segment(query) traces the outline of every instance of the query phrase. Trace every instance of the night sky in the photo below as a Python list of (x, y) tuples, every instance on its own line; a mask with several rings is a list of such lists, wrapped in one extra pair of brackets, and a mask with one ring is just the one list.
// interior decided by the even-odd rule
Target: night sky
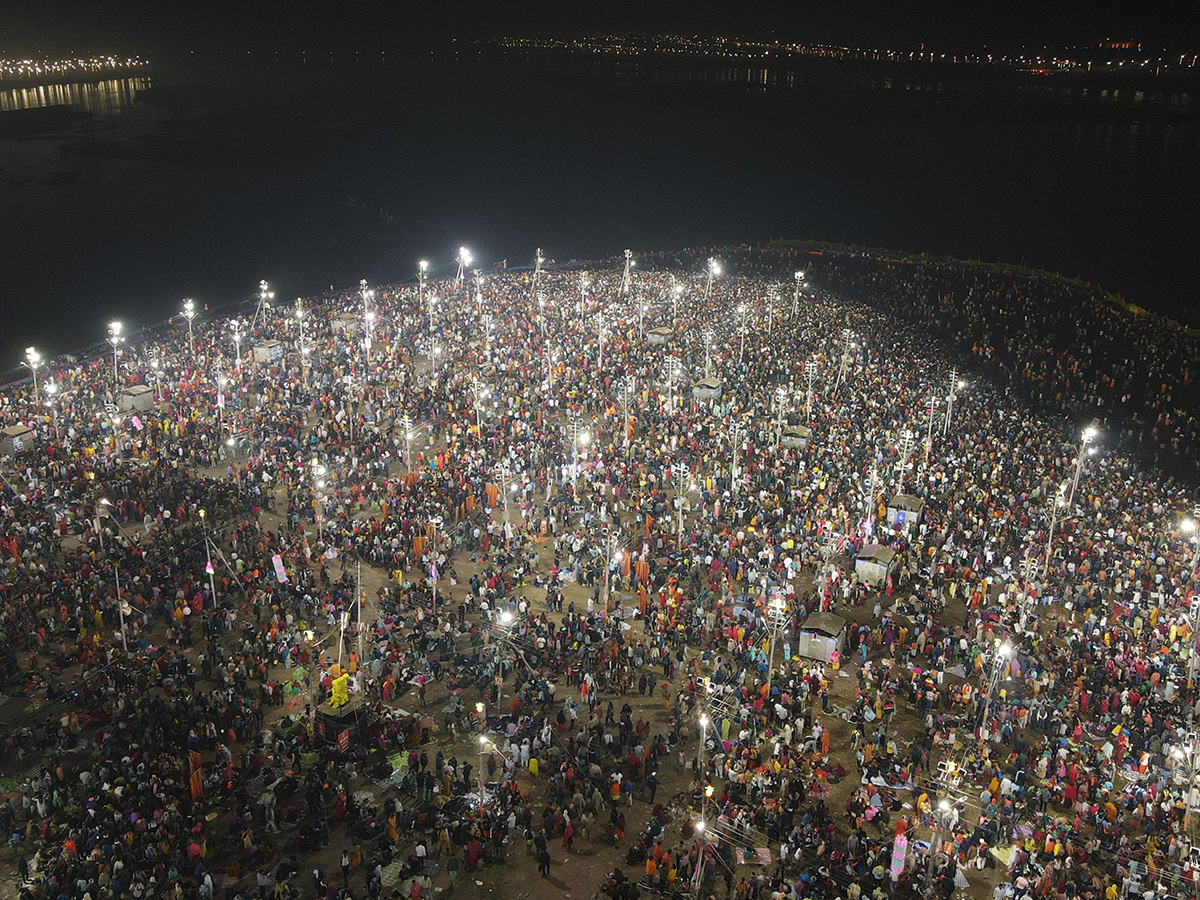
[(9, 53), (114, 50), (168, 55), (189, 50), (234, 50), (249, 47), (372, 47), (511, 34), (648, 31), (740, 34), (749, 36), (909, 47), (924, 42), (945, 45), (1008, 47), (1025, 44), (1072, 45), (1118, 36), (1175, 49), (1197, 45), (1196, 5), (1182, 0), (1011, 0), (1007, 2), (877, 2), (870, 0), (843, 2), (711, 2), (707, 0), (638, 0), (631, 2), (572, 0), (521, 2), (366, 0), (339, 0), (322, 4), (258, 0), (170, 3), (148, 0), (60, 0), (9, 0), (4, 5), (4, 27), (0, 31), (0, 48)]

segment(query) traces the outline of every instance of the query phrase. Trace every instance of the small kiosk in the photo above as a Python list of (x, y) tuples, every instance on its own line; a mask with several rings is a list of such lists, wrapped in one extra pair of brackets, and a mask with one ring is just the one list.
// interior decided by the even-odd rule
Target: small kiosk
[(25, 424), (19, 423), (0, 429), (0, 456), (11, 457), (18, 453), (34, 448), (34, 431)]
[(783, 447), (791, 449), (803, 449), (808, 447), (811, 433), (810, 427), (799, 425), (789, 425), (784, 428), (781, 435), (780, 442)]
[(647, 331), (646, 336), (648, 343), (654, 345), (666, 345), (674, 332), (671, 328), (664, 326), (660, 326)]
[(265, 340), (255, 345), (253, 352), (253, 356), (256, 363), (269, 363), (278, 361), (283, 357), (284, 349), (284, 345), (280, 342), (276, 340)]
[(847, 620), (830, 612), (814, 612), (798, 627), (797, 648), (798, 655), (828, 663), (832, 663), (835, 653), (841, 654), (843, 650)]
[(694, 399), (698, 401), (708, 402), (718, 400), (722, 395), (722, 382), (714, 376), (710, 376), (700, 380), (694, 384), (692, 391)]
[(139, 412), (152, 409), (155, 404), (155, 397), (154, 390), (146, 385), (137, 385), (124, 388), (118, 398), (118, 408), (123, 412)]
[(893, 528), (905, 528), (918, 523), (925, 507), (925, 502), (920, 498), (911, 494), (898, 494), (889, 501), (887, 507), (887, 521), (889, 526)]
[(864, 546), (856, 555), (854, 560), (856, 573), (861, 581), (874, 587), (878, 587), (884, 584), (889, 576), (894, 572), (896, 565), (895, 552), (891, 549), (878, 544), (870, 544)]

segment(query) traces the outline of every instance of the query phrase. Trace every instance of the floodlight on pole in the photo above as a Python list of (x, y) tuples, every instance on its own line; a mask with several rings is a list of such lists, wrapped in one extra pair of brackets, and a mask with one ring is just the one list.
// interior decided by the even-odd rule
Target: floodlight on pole
[(194, 362), (195, 356), (193, 324), (193, 320), (197, 314), (193, 299), (184, 299), (182, 306), (182, 315), (186, 319), (188, 324), (189, 352)]
[(798, 317), (798, 307), (801, 289), (805, 282), (805, 274), (802, 270), (795, 273), (795, 283), (793, 303), (793, 318)]
[(1095, 442), (1099, 434), (1099, 418), (1093, 418), (1090, 424), (1082, 432), (1080, 442), (1080, 448), (1076, 458), (1076, 465), (1072, 483), (1066, 505), (1069, 509), (1073, 509), (1076, 494), (1084, 466), (1086, 456), (1094, 454), (1097, 448), (1089, 446)]
[(705, 291), (705, 301), (707, 302), (711, 295), (714, 278), (722, 273), (721, 266), (715, 257), (709, 257), (707, 261), (707, 277)]
[(233, 340), (235, 344), (235, 361), (237, 370), (241, 372), (241, 366), (240, 343), (245, 333), (242, 321), (239, 317), (234, 317), (229, 321), (229, 326)]
[(369, 368), (373, 336), (373, 330), (376, 317), (376, 313), (371, 307), (375, 294), (374, 290), (370, 289), (365, 278), (360, 280), (359, 291), (363, 309), (363, 318), (362, 329), (364, 333), (363, 346), (365, 353), (365, 363)]
[(458, 255), (456, 259), (458, 266), (456, 277), (456, 289), (463, 283), (467, 269), (469, 268), (473, 260), (471, 253), (466, 247), (460, 247)]
[(739, 484), (738, 461), (742, 443), (748, 432), (746, 425), (739, 421), (732, 421), (727, 428), (731, 446), (730, 483), (730, 492), (733, 497), (737, 497)]
[(38, 392), (38, 370), (41, 366), (43, 362), (41, 355), (33, 346), (26, 348), (25, 355), (24, 365), (29, 368), (32, 374), (33, 388), (32, 396), (36, 399)]
[(264, 279), (259, 284), (258, 302), (256, 308), (254, 316), (251, 323), (252, 328), (259, 326), (260, 318), (261, 318), (262, 327), (266, 325), (266, 312), (270, 307), (270, 301), (274, 299), (274, 292), (270, 290), (268, 282)]
[[(117, 364), (118, 346), (126, 340), (122, 335), (122, 323), (119, 321), (112, 321), (108, 327), (108, 340), (111, 344), (113, 349), (113, 367), (114, 383), (116, 383), (118, 378)], [(189, 318), (189, 340), (191, 326)]]

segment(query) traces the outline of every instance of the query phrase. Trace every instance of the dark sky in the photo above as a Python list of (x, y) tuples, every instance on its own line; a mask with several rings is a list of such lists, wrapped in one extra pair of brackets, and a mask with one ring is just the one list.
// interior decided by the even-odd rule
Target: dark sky
[(7, 0), (0, 40), (3, 51), (119, 50), (164, 53), (194, 49), (239, 49), (249, 47), (383, 46), (503, 34), (560, 33), (601, 30), (729, 33), (905, 47), (920, 42), (967, 45), (1072, 44), (1119, 36), (1175, 47), (1197, 45), (1196, 4), (1187, 0), (980, 0), (893, 0), (820, 0), (787, 2), (686, 0), (531, 0), (495, 0), (329, 0), (325, 4), (255, 0), (163, 3), (159, 0)]

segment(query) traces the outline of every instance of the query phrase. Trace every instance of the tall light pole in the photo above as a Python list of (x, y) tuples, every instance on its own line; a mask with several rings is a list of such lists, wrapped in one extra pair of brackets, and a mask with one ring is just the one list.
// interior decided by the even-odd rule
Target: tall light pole
[(768, 689), (772, 686), (775, 663), (775, 651), (777, 643), (790, 618), (787, 610), (780, 595), (776, 593), (769, 604), (766, 613), (767, 623), (770, 633), (767, 683)]
[(603, 358), (604, 342), (608, 334), (608, 326), (603, 317), (598, 317), (597, 329), (598, 349), (598, 355), (597, 372), (599, 376), (603, 369)]
[(219, 422), (218, 429), (218, 441), (222, 440), (224, 428), (223, 423), (223, 412), (225, 405), (224, 389), (227, 383), (227, 379), (223, 376), (218, 376), (217, 383), (218, 388), (216, 404), (218, 409)]
[(240, 317), (235, 317), (229, 321), (229, 325), (232, 337), (235, 344), (235, 355), (237, 371), (241, 371), (240, 343), (244, 333), (244, 327)]
[(738, 461), (742, 443), (748, 433), (746, 425), (739, 421), (734, 421), (729, 424), (727, 431), (731, 443), (730, 492), (732, 497), (736, 497), (738, 493)]
[(512, 481), (512, 468), (507, 459), (504, 459), (496, 466), (495, 473), (503, 502), (506, 531), (505, 535), (507, 540), (507, 527), (509, 520), (509, 494), (513, 486)]
[(773, 334), (773, 308), (778, 295), (773, 291), (769, 291), (766, 297), (766, 301), (768, 316), (768, 338)]
[(417, 433), (414, 421), (410, 415), (405, 414), (400, 417), (400, 423), (405, 442), (406, 462), (406, 466), (411, 472), (411, 451), (412, 441), (415, 437)]
[(458, 255), (456, 259), (458, 266), (456, 277), (456, 288), (460, 287), (464, 280), (466, 272), (473, 260), (470, 252), (464, 247), (460, 247)]
[(481, 269), (477, 268), (472, 272), (475, 288), (475, 297), (477, 305), (478, 316), (481, 320), (484, 316), (483, 307), (484, 296), (483, 291), (484, 277)]
[(701, 729), (701, 738), (697, 750), (697, 765), (698, 773), (703, 779), (704, 765), (704, 760), (703, 755), (706, 744), (707, 730), (710, 721), (707, 713), (702, 713), (699, 718), (699, 722)]
[(898, 446), (898, 461), (896, 477), (896, 494), (903, 493), (906, 469), (913, 450), (914, 438), (911, 430), (905, 429), (900, 438)]
[(1187, 582), (1190, 593), (1189, 616), (1190, 633), (1189, 637), (1190, 647), (1188, 666), (1188, 687), (1191, 688), (1200, 659), (1197, 655), (1197, 633), (1200, 628), (1200, 594), (1196, 590), (1197, 568), (1200, 563), (1200, 504), (1193, 509), (1193, 518), (1185, 519), (1182, 524), (1182, 531), (1191, 534), (1195, 549), (1189, 566)]
[(151, 367), (153, 371), (156, 385), (156, 392), (158, 404), (163, 402), (163, 396), (161, 390), (161, 374), (162, 364), (160, 359), (156, 358), (151, 361)]
[(620, 546), (620, 534), (618, 528), (613, 528), (608, 531), (605, 541), (603, 600), (603, 605), (606, 612), (610, 607), (612, 570), (623, 561), (623, 551)]
[(1198, 770), (1200, 763), (1200, 747), (1195, 733), (1190, 732), (1185, 735), (1185, 741), (1172, 750), (1172, 756), (1184, 766), (1186, 774), (1185, 816), (1183, 825), (1185, 833), (1190, 841), (1190, 825), (1194, 803)]
[(477, 431), (481, 433), (482, 429), (482, 411), (485, 401), (491, 394), (490, 390), (484, 382), (479, 379), (474, 379), (471, 384), (471, 388), (474, 404), (474, 408), (477, 427)]
[(215, 570), (212, 562), (211, 549), (211, 543), (207, 529), (206, 510), (200, 509), (199, 515), (204, 531), (204, 540), (206, 552), (206, 571), (210, 585), (211, 601), (215, 605), (218, 599), (215, 587)]
[(323, 512), (321, 500), (321, 492), (325, 489), (327, 471), (326, 467), (320, 462), (318, 458), (314, 457), (310, 464), (311, 468), (314, 490), (314, 516), (317, 522), (319, 539), (323, 541)]
[(957, 391), (965, 387), (966, 382), (958, 378), (958, 374), (956, 369), (952, 369), (949, 380), (949, 391), (946, 397), (946, 409), (944, 421), (943, 434), (949, 435), (954, 405), (957, 398)]
[(812, 414), (814, 394), (814, 387), (818, 372), (818, 365), (815, 357), (811, 357), (804, 363), (804, 372), (806, 383), (806, 395), (805, 410), (808, 423), (811, 425), (813, 416)]
[(684, 509), (686, 502), (686, 492), (691, 471), (690, 467), (686, 463), (678, 462), (671, 465), (671, 472), (675, 481), (677, 516), (677, 533), (681, 542), (683, 533), (684, 517)]
[(934, 419), (938, 400), (938, 393), (936, 387), (932, 387), (930, 392), (927, 425), (927, 433), (924, 443), (924, 449), (920, 474), (918, 478), (922, 492), (926, 486), (924, 482), (925, 474), (930, 461), (932, 446), (932, 435)]
[(183, 302), (182, 314), (188, 324), (189, 351), (194, 363), (195, 355), (193, 325), (193, 321), (196, 315), (195, 305), (193, 299), (185, 299)]
[(535, 265), (530, 287), (530, 295), (531, 299), (536, 297), (538, 289), (540, 285), (542, 270), (544, 259), (542, 248), (536, 248)]
[(28, 347), (25, 352), (25, 358), (24, 365), (29, 368), (32, 374), (33, 384), (33, 390), (32, 395), (35, 401), (38, 395), (38, 386), (37, 373), (43, 361), (39, 352), (33, 347)]
[(836, 381), (833, 390), (835, 396), (842, 382), (847, 378), (850, 364), (853, 358), (853, 333), (848, 327), (842, 330), (842, 352)]
[(621, 290), (622, 295), (627, 295), (631, 289), (632, 271), (635, 264), (631, 249), (624, 249), (624, 258), (625, 262), (624, 267)]
[(301, 299), (297, 297), (294, 315), (298, 324), (299, 337), (298, 342), (298, 351), (300, 356), (302, 371), (302, 380), (307, 385), (308, 353), (308, 348), (305, 341), (305, 334), (304, 325), (306, 312), (302, 305)]
[(261, 318), (262, 326), (266, 327), (266, 313), (270, 306), (270, 301), (274, 299), (274, 292), (270, 290), (268, 282), (265, 280), (260, 280), (259, 287), (258, 302), (253, 320), (250, 327), (257, 327)]
[(802, 270), (795, 273), (795, 282), (792, 313), (794, 318), (798, 317), (798, 307), (801, 287), (804, 284), (805, 274)]
[(741, 339), (739, 353), (739, 364), (743, 362), (744, 356), (746, 337), (748, 308), (746, 304), (742, 302), (737, 309), (740, 316), (740, 323)]
[(776, 443), (777, 446), (781, 443), (787, 397), (789, 392), (786, 387), (780, 386), (775, 390), (775, 397), (777, 409), (776, 430), (777, 434)]
[(705, 363), (704, 367), (705, 373), (705, 378), (710, 377), (711, 371), (711, 351), (715, 333), (711, 328), (706, 328), (700, 333), (704, 343)]
[(862, 494), (864, 506), (864, 532), (869, 535), (873, 530), (873, 520), (876, 510), (876, 504), (879, 493), (878, 468), (877, 462), (872, 462), (867, 483), (862, 490)]
[(371, 307), (375, 294), (374, 290), (370, 289), (365, 278), (360, 280), (359, 291), (363, 309), (363, 328), (364, 334), (363, 345), (365, 353), (365, 366), (370, 367), (370, 354), (372, 346), (373, 329), (376, 316), (375, 312)]
[(630, 407), (637, 390), (635, 376), (629, 375), (622, 380), (619, 391), (624, 411), (624, 419), (622, 424), (623, 436), (624, 455), (628, 456), (630, 448)]
[(425, 286), (429, 264), (427, 260), (420, 260), (418, 264), (418, 294), (419, 300), (423, 301)]
[(719, 263), (715, 257), (709, 257), (707, 261), (707, 277), (705, 291), (705, 301), (707, 302), (711, 295), (714, 278), (721, 274), (721, 268)]
[(118, 562), (114, 557), (113, 566), (114, 581), (116, 593), (116, 603), (118, 612), (123, 652), (128, 653), (127, 633), (125, 619), (125, 611), (128, 605), (122, 601), (121, 594), (121, 586), (119, 574)]
[(585, 446), (588, 442), (590, 437), (586, 429), (586, 424), (580, 416), (571, 414), (567, 420), (567, 431), (571, 443), (572, 461), (572, 491), (578, 497), (577, 481), (579, 466), (579, 451), (581, 446)]
[(1012, 647), (1007, 643), (1002, 643), (997, 637), (994, 652), (992, 656), (988, 682), (977, 722), (976, 735), (979, 740), (987, 740), (991, 729), (987, 726), (987, 715), (991, 698), (1001, 678), (1009, 658), (1012, 654)]
[(1088, 449), (1090, 444), (1094, 442), (1099, 433), (1098, 428), (1099, 422), (1098, 418), (1093, 418), (1091, 424), (1082, 432), (1079, 452), (1076, 459), (1076, 465), (1072, 483), (1067, 503), (1068, 508), (1073, 509), (1076, 492), (1079, 484), (1086, 456), (1095, 453), (1095, 448)]
[(579, 278), (580, 301), (579, 306), (579, 315), (581, 320), (583, 316), (586, 308), (586, 297), (587, 289), (591, 286), (591, 282), (586, 272), (581, 272)]
[(116, 385), (118, 380), (117, 359), (119, 345), (125, 340), (122, 334), (122, 323), (119, 321), (112, 321), (108, 327), (108, 340), (111, 344), (113, 349), (113, 367), (114, 385)]
[(674, 356), (668, 356), (664, 362), (665, 374), (665, 378), (668, 388), (668, 412), (673, 414), (675, 407), (674, 401), (675, 385), (680, 379), (683, 369), (683, 365), (679, 358)]
[(60, 440), (59, 428), (57, 414), (57, 405), (55, 401), (55, 396), (59, 387), (54, 380), (49, 380), (44, 384), (43, 388), (47, 395), (47, 404), (51, 410), (56, 443)]
[(678, 308), (680, 299), (684, 291), (683, 285), (678, 283), (672, 275), (672, 285), (671, 290), (673, 309), (673, 324), (677, 323), (679, 318), (679, 312)]
[(1049, 514), (1049, 522), (1044, 567), (1047, 578), (1049, 575), (1053, 540), (1056, 526), (1058, 522), (1060, 513), (1067, 506), (1066, 494), (1068, 485), (1063, 481), (1055, 494), (1049, 496), (1048, 500)]

